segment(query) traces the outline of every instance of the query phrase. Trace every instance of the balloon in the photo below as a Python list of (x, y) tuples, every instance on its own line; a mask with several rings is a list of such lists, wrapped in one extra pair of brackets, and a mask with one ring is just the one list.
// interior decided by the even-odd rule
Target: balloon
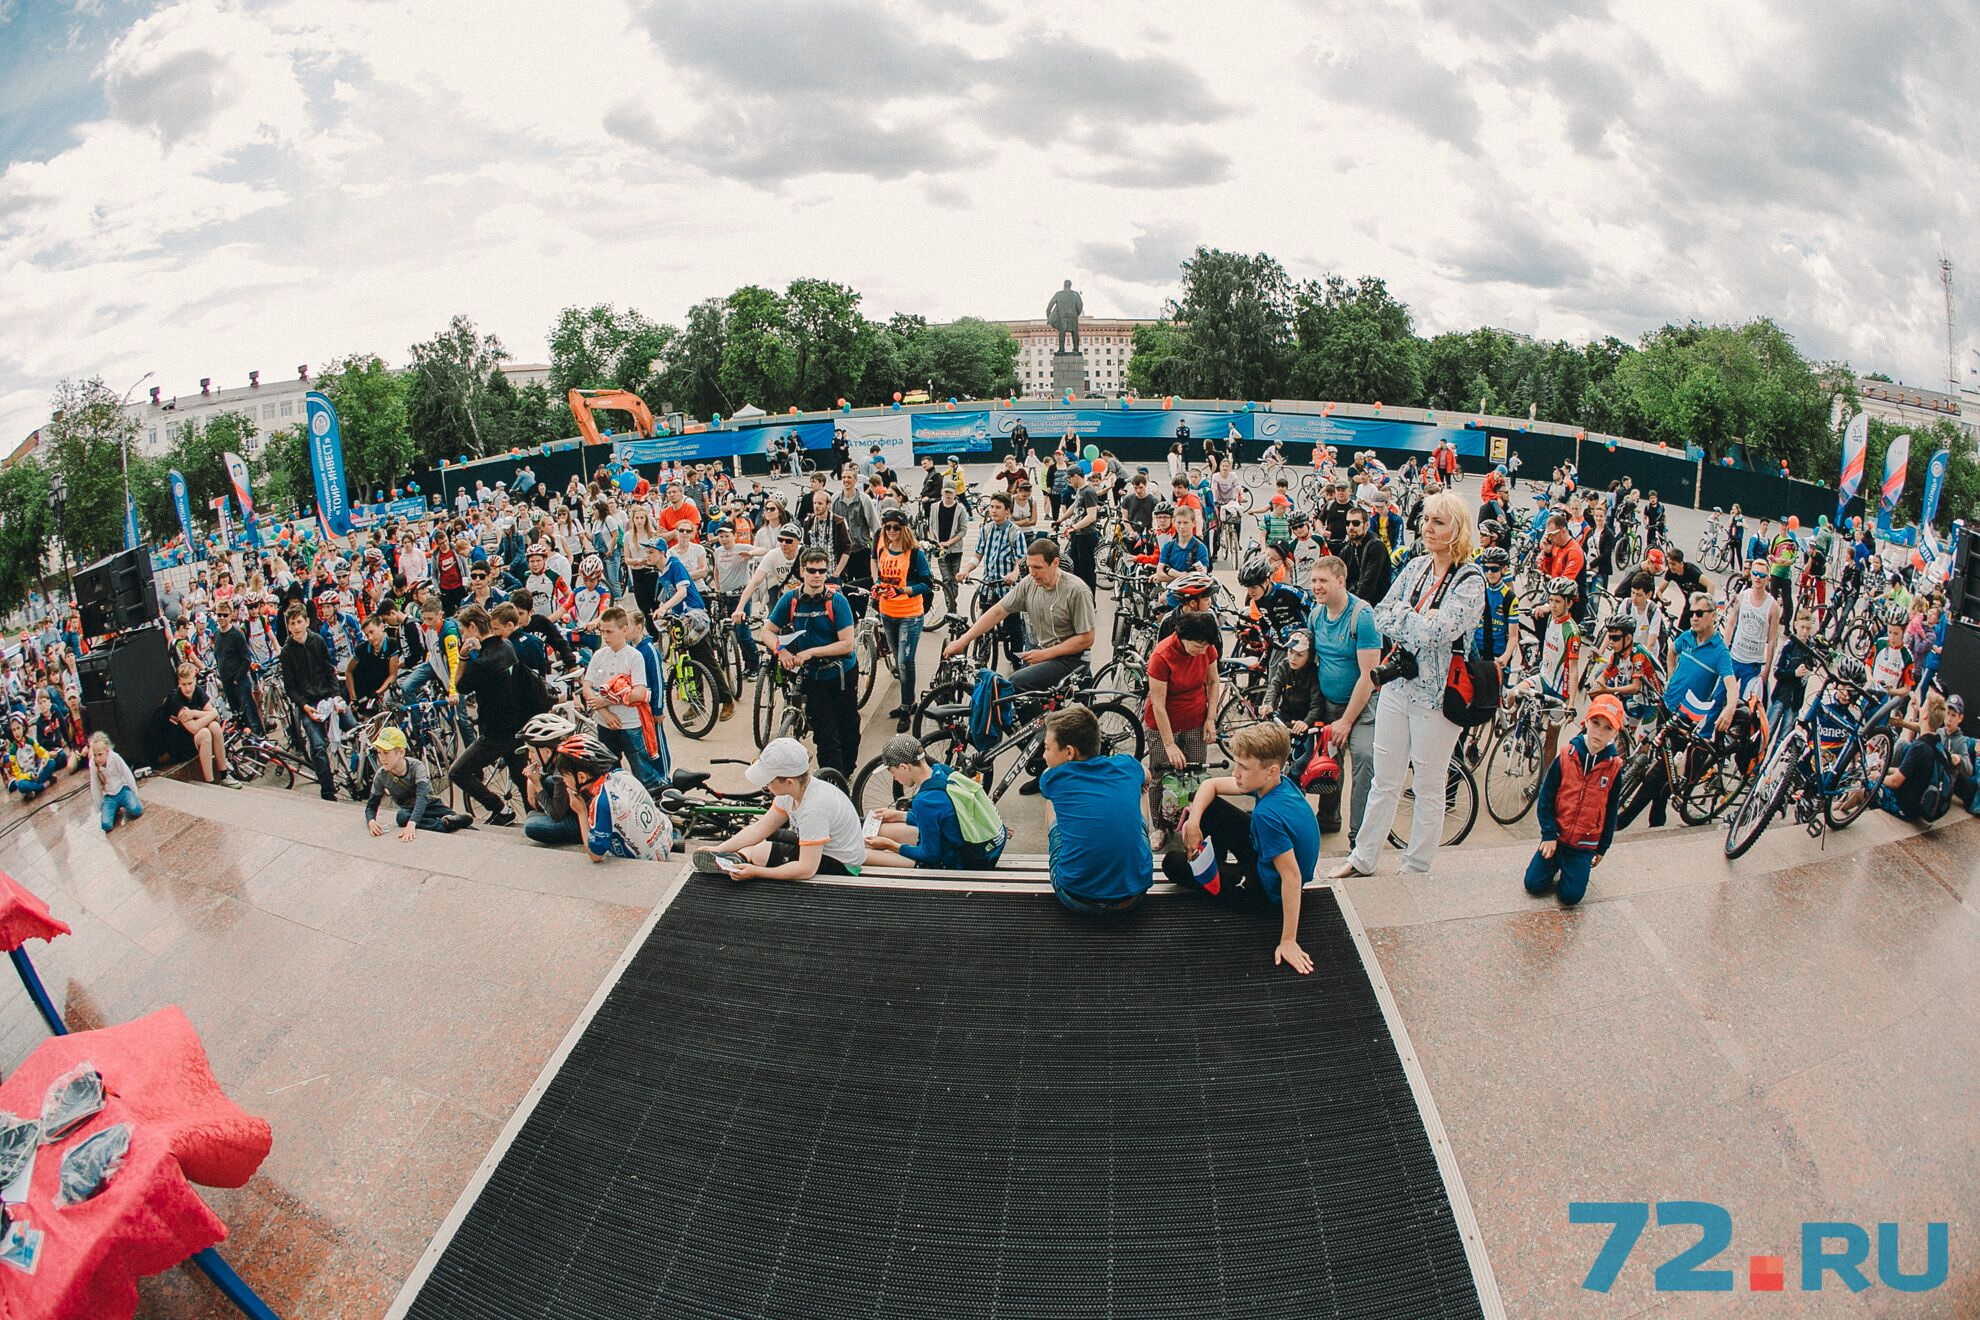
[(1255, 406), (1251, 401), (1246, 401), (1243, 406), (1243, 411), (1247, 412), (1251, 412)]
[(1164, 411), (1173, 409), (1174, 399), (1172, 396), (1165, 396), (1162, 405)]
[(443, 457), (439, 461), (439, 465), (443, 470), (449, 466), (449, 460)]
[(836, 406), (846, 409), (848, 401), (843, 397), (841, 397), (836, 400)]
[(1093, 475), (1103, 475), (1107, 470), (1107, 462), (1104, 458), (1093, 461)]
[(719, 428), (721, 423), (721, 418), (719, 413), (711, 414), (710, 422), (710, 426), (714, 428)]
[(1124, 411), (1128, 410), (1130, 405), (1130, 400), (1126, 397), (1122, 397), (1119, 403), (1120, 409)]
[(1612, 436), (1606, 443), (1606, 449), (1610, 452), (1614, 452), (1617, 447), (1617, 440)]
[(1335, 406), (1332, 402), (1326, 404), (1323, 410), (1323, 415), (1331, 415)]
[(947, 404), (954, 405), (957, 401), (956, 397), (950, 396), (947, 400)]
[(897, 400), (891, 404), (892, 411), (897, 412), (901, 410), (901, 405), (897, 398)]
[(416, 495), (420, 493), (420, 486), (415, 482), (408, 484), (407, 488), (410, 493)]
[(1099, 457), (1100, 452), (1097, 445), (1089, 444), (1083, 450), (1083, 458), (1090, 461)]
[(799, 411), (797, 407), (793, 405), (788, 408), (788, 415), (797, 415), (798, 411)]
[(949, 399), (945, 406), (947, 411), (954, 412), (957, 406), (955, 399)]
[(903, 394), (899, 391), (895, 391), (892, 395), (892, 400), (896, 403), (902, 402)]
[(1091, 475), (1093, 470), (1093, 464), (1091, 460), (1082, 458), (1077, 466), (1079, 471), (1085, 475)]
[(1376, 401), (1373, 406), (1376, 411), (1380, 411), (1383, 406), (1380, 401)]

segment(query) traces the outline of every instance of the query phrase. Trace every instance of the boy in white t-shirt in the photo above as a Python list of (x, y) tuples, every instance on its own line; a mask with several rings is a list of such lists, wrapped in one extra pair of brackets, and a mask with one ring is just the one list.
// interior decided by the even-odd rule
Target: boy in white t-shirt
[(777, 738), (766, 745), (756, 761), (744, 773), (750, 785), (775, 794), (772, 808), (714, 850), (698, 850), (693, 857), (695, 869), (739, 881), (753, 879), (807, 880), (819, 875), (858, 875), (866, 864), (889, 865), (893, 857), (869, 852), (859, 814), (844, 790), (813, 775), (810, 755), (804, 745), (791, 738)]

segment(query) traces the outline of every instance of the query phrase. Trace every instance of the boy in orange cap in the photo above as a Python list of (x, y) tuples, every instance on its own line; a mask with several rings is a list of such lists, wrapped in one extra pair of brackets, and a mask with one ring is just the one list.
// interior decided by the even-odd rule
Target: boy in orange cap
[(1592, 700), (1581, 731), (1548, 767), (1538, 791), (1537, 805), (1542, 841), (1523, 879), (1528, 892), (1538, 897), (1558, 882), (1557, 896), (1563, 907), (1579, 904), (1586, 890), (1593, 867), (1599, 864), (1612, 842), (1615, 828), (1622, 761), (1615, 741), (1625, 717), (1619, 700), (1604, 694)]

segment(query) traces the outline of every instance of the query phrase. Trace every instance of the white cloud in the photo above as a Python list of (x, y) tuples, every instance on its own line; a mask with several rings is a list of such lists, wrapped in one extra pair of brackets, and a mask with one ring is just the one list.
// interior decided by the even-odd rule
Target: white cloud
[[(1671, 317), (1777, 316), (1812, 351), (1924, 381), (1944, 371), (1933, 262), (1941, 249), (1980, 280), (1974, 188), (1980, 117), (1968, 68), (1980, 45), (1980, 19), (1955, 0), (1869, 0), (1844, 12), (1780, 0), (1735, 7), (1683, 0), (1659, 7), (1437, 0), (1271, 0), (1219, 10), (1210, 40), (1199, 4), (1099, 0), (1074, 14), (1049, 0), (573, 1), (551, 12), (514, 0), (382, 6), (369, 0), (177, 0), (109, 35), (91, 120), (70, 125), (43, 156), (0, 161), (0, 445), (39, 424), (58, 377), (99, 372), (120, 383), (152, 369), (168, 392), (367, 348), (393, 359), (461, 311), (532, 359), (560, 306), (606, 300), (677, 321), (694, 300), (738, 286), (819, 274), (860, 288), (870, 314), (1025, 316), (1065, 277), (1085, 278), (1095, 314), (1150, 312), (1173, 287), (1175, 264), (1196, 244), (1273, 253), (1296, 274), (1382, 274), (1428, 332), (1497, 323), (1548, 335), (1633, 337)], [(1966, 299), (1961, 324), (1980, 330), (1980, 300)]]

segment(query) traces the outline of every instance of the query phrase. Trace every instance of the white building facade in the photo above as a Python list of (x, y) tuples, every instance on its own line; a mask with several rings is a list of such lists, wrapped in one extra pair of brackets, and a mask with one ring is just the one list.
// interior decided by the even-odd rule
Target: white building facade
[[(1080, 318), (1081, 348), (1087, 367), (1086, 394), (1100, 396), (1119, 396), (1127, 391), (1127, 369), (1133, 353), (1132, 337), (1136, 327), (1156, 323), (1147, 320)], [(1058, 333), (1041, 319), (993, 322), (1007, 328), (1018, 341), (1017, 373), (1023, 398), (1045, 398), (1052, 394), (1051, 359), (1058, 343)]]

